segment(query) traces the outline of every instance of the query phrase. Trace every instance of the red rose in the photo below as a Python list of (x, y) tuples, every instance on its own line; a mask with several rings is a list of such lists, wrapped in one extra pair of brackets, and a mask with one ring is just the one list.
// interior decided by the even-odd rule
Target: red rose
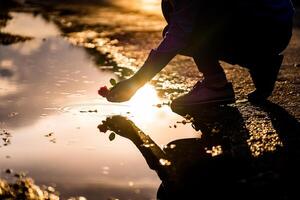
[(98, 125), (97, 129), (98, 128), (100, 132), (106, 133), (108, 130), (108, 129), (107, 125), (103, 124), (102, 124)]
[(107, 97), (107, 96), (109, 93), (109, 89), (105, 86), (101, 87), (100, 88), (98, 91), (98, 94), (103, 97)]

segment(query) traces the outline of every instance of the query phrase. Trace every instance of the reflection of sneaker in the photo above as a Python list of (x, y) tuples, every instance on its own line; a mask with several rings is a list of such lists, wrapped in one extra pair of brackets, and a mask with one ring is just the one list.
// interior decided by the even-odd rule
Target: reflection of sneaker
[(234, 103), (235, 101), (234, 91), (231, 83), (227, 83), (224, 87), (218, 88), (213, 88), (206, 85), (205, 82), (197, 82), (196, 84), (190, 92), (176, 99), (171, 103), (171, 107), (173, 110), (180, 109), (195, 107), (203, 105), (218, 105), (225, 104)]
[(272, 94), (279, 70), (281, 66), (283, 60), (283, 56), (281, 55), (277, 55), (263, 62), (254, 68), (250, 70), (250, 74), (254, 84), (256, 88), (256, 90), (248, 95), (248, 98), (250, 102), (260, 102), (264, 101)]

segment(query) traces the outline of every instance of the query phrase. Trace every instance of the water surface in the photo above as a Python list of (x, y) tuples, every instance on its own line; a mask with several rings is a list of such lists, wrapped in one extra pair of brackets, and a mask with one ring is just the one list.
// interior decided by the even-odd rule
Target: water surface
[[(197, 137), (201, 136), (189, 124), (183, 125), (175, 122), (183, 120), (179, 115), (172, 113), (168, 106), (156, 107), (155, 105), (164, 101), (157, 96), (153, 87), (149, 84), (140, 90), (130, 102), (126, 102), (122, 104), (113, 104), (98, 96), (97, 91), (100, 86), (108, 85), (111, 78), (117, 78), (115, 74), (108, 70), (100, 70), (91, 57), (84, 48), (72, 45), (60, 35), (60, 31), (53, 23), (45, 21), (41, 16), (24, 13), (10, 13), (14, 17), (2, 31), (31, 37), (35, 39), (7, 46), (0, 46), (0, 68), (9, 71), (8, 75), (0, 76), (0, 128), (11, 133), (10, 143), (6, 146), (0, 142), (0, 170), (3, 171), (8, 168), (18, 171), (25, 171), (39, 183), (56, 185), (62, 196), (83, 195), (91, 199), (104, 199), (111, 197), (122, 199), (154, 199), (160, 182), (155, 172), (151, 171), (137, 149), (130, 141), (118, 136), (111, 142), (106, 134), (100, 133), (97, 128), (98, 124), (108, 116), (119, 114), (129, 117), (138, 127), (151, 136), (156, 143), (162, 146), (175, 139)], [(5, 176), (3, 172), (1, 176)]]

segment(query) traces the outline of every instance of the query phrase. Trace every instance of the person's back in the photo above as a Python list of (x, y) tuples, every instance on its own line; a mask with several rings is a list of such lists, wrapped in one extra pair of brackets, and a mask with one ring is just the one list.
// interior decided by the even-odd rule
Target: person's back
[(236, 3), (239, 4), (240, 9), (244, 12), (244, 14), (248, 15), (261, 18), (261, 17), (270, 19), (271, 20), (275, 20), (279, 21), (284, 22), (290, 21), (294, 14), (294, 11), (293, 6), (290, 0), (236, 0)]

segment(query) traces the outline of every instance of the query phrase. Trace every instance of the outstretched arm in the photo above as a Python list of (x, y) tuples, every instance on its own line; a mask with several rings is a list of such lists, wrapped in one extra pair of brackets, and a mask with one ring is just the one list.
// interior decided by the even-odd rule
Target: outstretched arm
[(142, 67), (130, 78), (117, 84), (111, 91), (107, 98), (110, 102), (121, 102), (129, 100), (134, 94), (137, 90), (150, 80), (158, 73), (181, 51), (187, 46), (193, 29), (194, 20), (196, 18), (192, 2), (178, 8), (175, 7), (174, 11), (170, 16), (170, 23), (167, 31), (163, 39), (157, 48), (152, 50), (149, 55)]
[(173, 172), (173, 163), (169, 159), (166, 153), (147, 135), (141, 130), (130, 120), (122, 116), (115, 116), (109, 117), (104, 121), (98, 127), (101, 132), (105, 132), (108, 130), (110, 130), (121, 136), (129, 139), (132, 141), (142, 154), (150, 168), (157, 172), (161, 179), (171, 179)]

